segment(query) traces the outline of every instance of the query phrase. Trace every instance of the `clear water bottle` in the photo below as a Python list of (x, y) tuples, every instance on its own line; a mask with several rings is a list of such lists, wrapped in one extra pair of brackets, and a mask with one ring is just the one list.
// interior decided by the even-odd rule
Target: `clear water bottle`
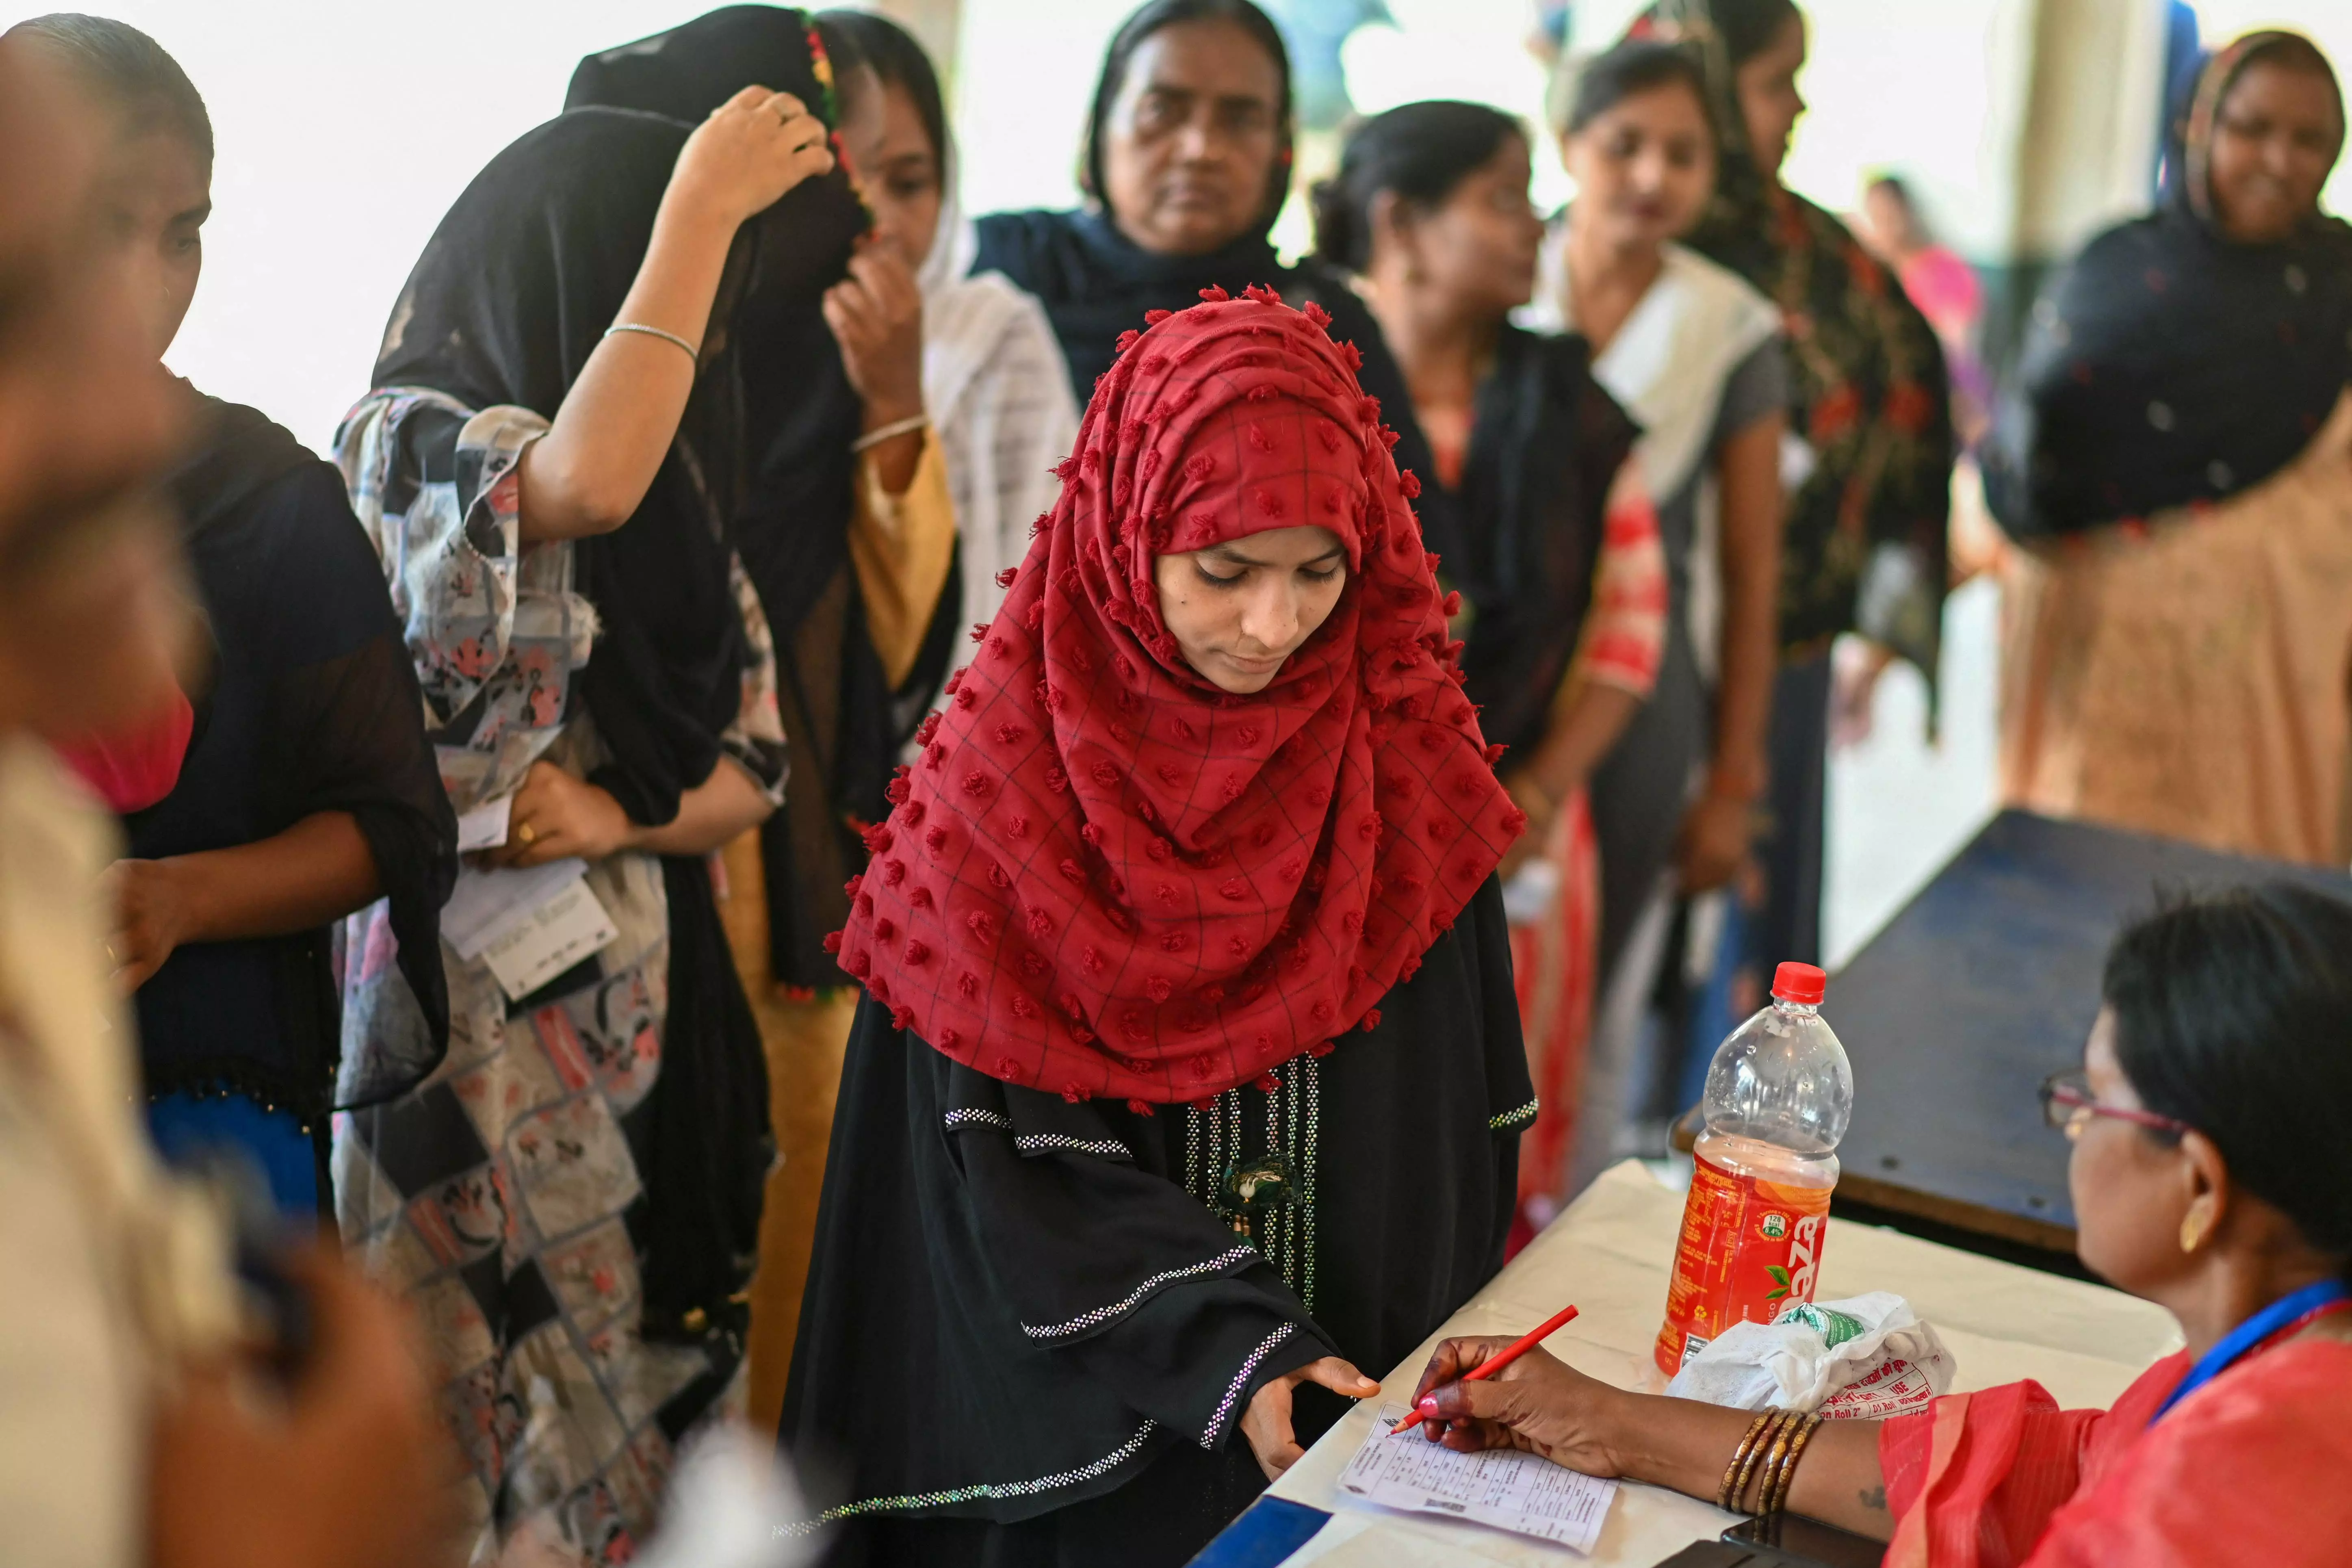
[(1778, 966), (1771, 1002), (1736, 1029), (1717, 1049), (1708, 1071), (1703, 1103), (1706, 1128), (1695, 1145), (1696, 1164), (1654, 1359), (1667, 1376), (1732, 1324), (1746, 1321), (1770, 1321), (1788, 1307), (1813, 1300), (1832, 1193), (1840, 1173), (1834, 1149), (1849, 1127), (1853, 1100), (1853, 1073), (1842, 1044), (1820, 1013), (1826, 976), (1815, 966), (1790, 963)]

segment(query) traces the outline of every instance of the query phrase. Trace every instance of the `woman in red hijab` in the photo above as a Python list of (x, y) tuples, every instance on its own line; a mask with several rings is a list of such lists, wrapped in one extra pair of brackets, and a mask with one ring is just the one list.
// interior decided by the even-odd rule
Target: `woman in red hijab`
[(1344, 1406), (1376, 1389), (1355, 1367), (1389, 1367), (1498, 1267), (1515, 1192), (1517, 1135), (1533, 1114), (1494, 868), (1525, 823), (1500, 787), (1457, 668), (1439, 592), (1386, 432), (1322, 315), (1256, 289), (1151, 321), (1097, 385), (1058, 500), (939, 715), (876, 829), (838, 953), (868, 991), (851, 1040), (782, 1435), (806, 1477), (832, 1479), (819, 1519), (846, 1521), (842, 1562), (1182, 1563)]

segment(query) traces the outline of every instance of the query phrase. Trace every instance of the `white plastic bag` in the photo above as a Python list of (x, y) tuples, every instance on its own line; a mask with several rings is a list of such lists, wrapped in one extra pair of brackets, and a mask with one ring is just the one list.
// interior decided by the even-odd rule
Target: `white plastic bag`
[(1877, 1292), (1842, 1300), (1791, 1304), (1771, 1323), (1744, 1322), (1729, 1328), (1686, 1362), (1666, 1388), (1669, 1394), (1748, 1410), (1774, 1406), (1820, 1414), (1828, 1418), (1877, 1418), (1916, 1412), (1950, 1387), (1957, 1364), (1932, 1327), (1917, 1319), (1903, 1297)]

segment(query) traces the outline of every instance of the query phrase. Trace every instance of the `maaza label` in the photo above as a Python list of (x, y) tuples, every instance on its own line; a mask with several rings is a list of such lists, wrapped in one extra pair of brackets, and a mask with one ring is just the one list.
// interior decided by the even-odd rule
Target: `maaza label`
[(1771, 1321), (1792, 1303), (1811, 1301), (1831, 1196), (1829, 1189), (1793, 1187), (1729, 1173), (1702, 1158), (1695, 1168), (1672, 1276), (1665, 1320), (1654, 1352), (1660, 1369), (1671, 1377), (1689, 1355), (1688, 1341), (1709, 1342), (1738, 1321)]

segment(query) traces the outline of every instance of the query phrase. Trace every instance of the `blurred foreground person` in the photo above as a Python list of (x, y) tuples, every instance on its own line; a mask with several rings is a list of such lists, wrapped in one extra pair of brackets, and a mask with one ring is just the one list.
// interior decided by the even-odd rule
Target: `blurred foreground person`
[[(2045, 1118), (2073, 1142), (2069, 1171), (2082, 1260), (2095, 1274), (2173, 1315), (2188, 1347), (2154, 1363), (2106, 1409), (2064, 1411), (2032, 1380), (1940, 1397), (1926, 1412), (1883, 1421), (1832, 1420), (1790, 1436), (1797, 1468), (1782, 1491), (1788, 1509), (1890, 1542), (1889, 1568), (2327, 1568), (2341, 1562), (2352, 1521), (2352, 1146), (2340, 1129), (2352, 1082), (2343, 1022), (2352, 1012), (2352, 907), (2304, 888), (2276, 884), (2219, 893), (2165, 910), (2126, 928), (2111, 947), (2082, 1068), (2040, 1086)], [(1760, 1490), (1729, 1462), (1767, 1418), (1746, 1410), (1618, 1390), (1535, 1350), (1485, 1383), (1457, 1381), (1508, 1342), (1467, 1338), (1443, 1342), (1420, 1381), (1429, 1437), (1461, 1450), (1512, 1446), (1590, 1474), (1623, 1477), (1748, 1509)]]
[(2018, 548), (2007, 557), (2001, 707), (2001, 790), (2009, 803), (2251, 854), (2341, 866), (2349, 855), (2342, 821), (2352, 640), (2352, 229), (2317, 205), (2346, 138), (2342, 94), (2325, 57), (2300, 35), (2263, 31), (2238, 40), (2206, 67), (2170, 167), (2178, 176), (2160, 210), (2095, 237), (2038, 308), (2024, 357), (1984, 456), (1987, 500)]
[(155, 365), (134, 284), (108, 237), (90, 184), (111, 130), (63, 95), (20, 40), (0, 39), (0, 1540), (10, 1561), (61, 1568), (426, 1568), (440, 1562), (442, 1440), (397, 1315), (324, 1258), (303, 1254), (284, 1266), (308, 1310), (307, 1345), (286, 1375), (249, 1355), (219, 1213), (161, 1173), (138, 1126), (131, 1023), (110, 976), (100, 872), (119, 848), (110, 822), (33, 734), (132, 726), (169, 700), (185, 627), (177, 604), (170, 527), (145, 491), (176, 453), (185, 405)]
[[(175, 684), (161, 714), (126, 732), (80, 739), (65, 752), (125, 820), (131, 852), (109, 874), (119, 913), (110, 945), (123, 988), (135, 992), (149, 1121), (163, 1152), (178, 1163), (226, 1147), (250, 1159), (288, 1215), (332, 1224), (326, 1174), (330, 1108), (383, 1101), (430, 1070), (446, 1033), (446, 1004), (436, 939), (437, 912), (456, 876), (456, 826), (421, 725), (421, 700), (377, 563), (335, 471), (258, 411), (208, 397), (180, 383), (195, 444), (165, 481), (193, 573), (205, 657), (185, 694)], [(103, 18), (56, 15), (14, 30), (110, 131), (100, 187), (139, 284), (140, 318), (159, 357), (176, 333), (195, 290), (210, 202), (213, 136), (202, 98), (169, 55), (136, 28)], [(426, 1025), (429, 1053), (382, 1073), (356, 1056), (338, 1084), (341, 1012), (331, 962), (329, 924), (385, 895), (400, 966)]]

